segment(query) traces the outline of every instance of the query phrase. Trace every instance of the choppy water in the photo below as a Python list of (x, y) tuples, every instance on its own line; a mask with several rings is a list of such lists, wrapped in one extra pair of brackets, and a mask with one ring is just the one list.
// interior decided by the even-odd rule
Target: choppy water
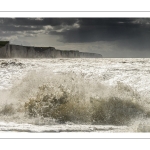
[(38, 132), (109, 132), (150, 132), (150, 104), (150, 79), (150, 59), (137, 59), (133, 58), (127, 59), (106, 59), (102, 58), (100, 59), (4, 59), (0, 60), (0, 106), (0, 131), (7, 131)]

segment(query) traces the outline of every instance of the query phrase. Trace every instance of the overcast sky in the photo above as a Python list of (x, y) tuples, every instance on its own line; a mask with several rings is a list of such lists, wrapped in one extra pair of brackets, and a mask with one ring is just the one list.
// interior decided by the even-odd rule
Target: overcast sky
[(89, 52), (102, 54), (104, 58), (105, 57), (150, 57), (150, 18), (0, 18), (0, 40), (9, 40), (13, 44), (25, 45), (32, 46), (51, 46), (57, 49), (66, 50), (78, 50), (84, 52)]

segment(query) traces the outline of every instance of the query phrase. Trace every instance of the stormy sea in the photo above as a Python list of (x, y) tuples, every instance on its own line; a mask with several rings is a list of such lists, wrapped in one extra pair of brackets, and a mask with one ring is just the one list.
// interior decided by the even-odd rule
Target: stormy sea
[(0, 132), (78, 132), (150, 132), (150, 58), (78, 58), (72, 59), (59, 58), (51, 59), (41, 59), (0, 59)]

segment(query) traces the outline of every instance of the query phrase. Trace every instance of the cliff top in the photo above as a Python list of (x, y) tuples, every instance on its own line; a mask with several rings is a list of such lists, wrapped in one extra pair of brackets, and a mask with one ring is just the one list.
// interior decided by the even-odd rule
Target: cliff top
[(0, 41), (0, 48), (4, 46), (10, 42), (8, 41)]
[[(45, 53), (45, 57), (48, 57), (45, 52), (43, 51), (56, 51), (52, 53), (55, 53), (55, 55), (59, 53), (60, 57), (69, 57), (73, 58), (73, 54), (75, 58), (76, 57), (83, 57), (87, 58), (85, 57), (91, 58), (89, 57), (93, 58), (97, 58), (102, 57), (102, 55), (97, 53), (81, 52), (78, 50), (59, 50), (54, 48), (56, 47), (41, 47), (29, 46), (17, 45), (13, 44), (9, 44), (9, 41), (0, 41), (0, 48), (4, 47), (4, 45), (5, 47), (7, 43), (9, 46), (4, 48), (4, 49), (8, 49), (12, 51), (13, 49), (15, 52), (13, 53), (15, 53), (13, 57), (19, 57), (17, 56), (23, 57), (27, 57), (26, 56), (22, 56), (22, 53), (22, 52), (20, 52), (18, 51), (17, 53), (16, 50), (22, 50), (24, 51), (23, 53), (28, 53), (27, 51), (28, 51), (31, 47), (33, 51), (34, 50), (37, 55), (38, 53), (38, 55), (42, 53), (43, 54)], [(57, 57), (55, 56), (49, 56), (52, 57)], [(5, 55), (4, 53), (3, 55)], [(43, 57), (43, 55), (41, 56)]]

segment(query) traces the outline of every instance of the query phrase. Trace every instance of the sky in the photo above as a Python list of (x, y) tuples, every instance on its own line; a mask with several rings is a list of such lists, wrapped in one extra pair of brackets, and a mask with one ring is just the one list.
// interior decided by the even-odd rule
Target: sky
[(15, 44), (27, 46), (45, 46), (45, 47), (49, 46), (54, 47), (61, 50), (78, 50), (82, 52), (86, 52), (97, 53), (101, 54), (105, 58), (146, 58), (150, 57), (150, 18), (0, 18), (0, 40), (9, 40), (11, 44)]

